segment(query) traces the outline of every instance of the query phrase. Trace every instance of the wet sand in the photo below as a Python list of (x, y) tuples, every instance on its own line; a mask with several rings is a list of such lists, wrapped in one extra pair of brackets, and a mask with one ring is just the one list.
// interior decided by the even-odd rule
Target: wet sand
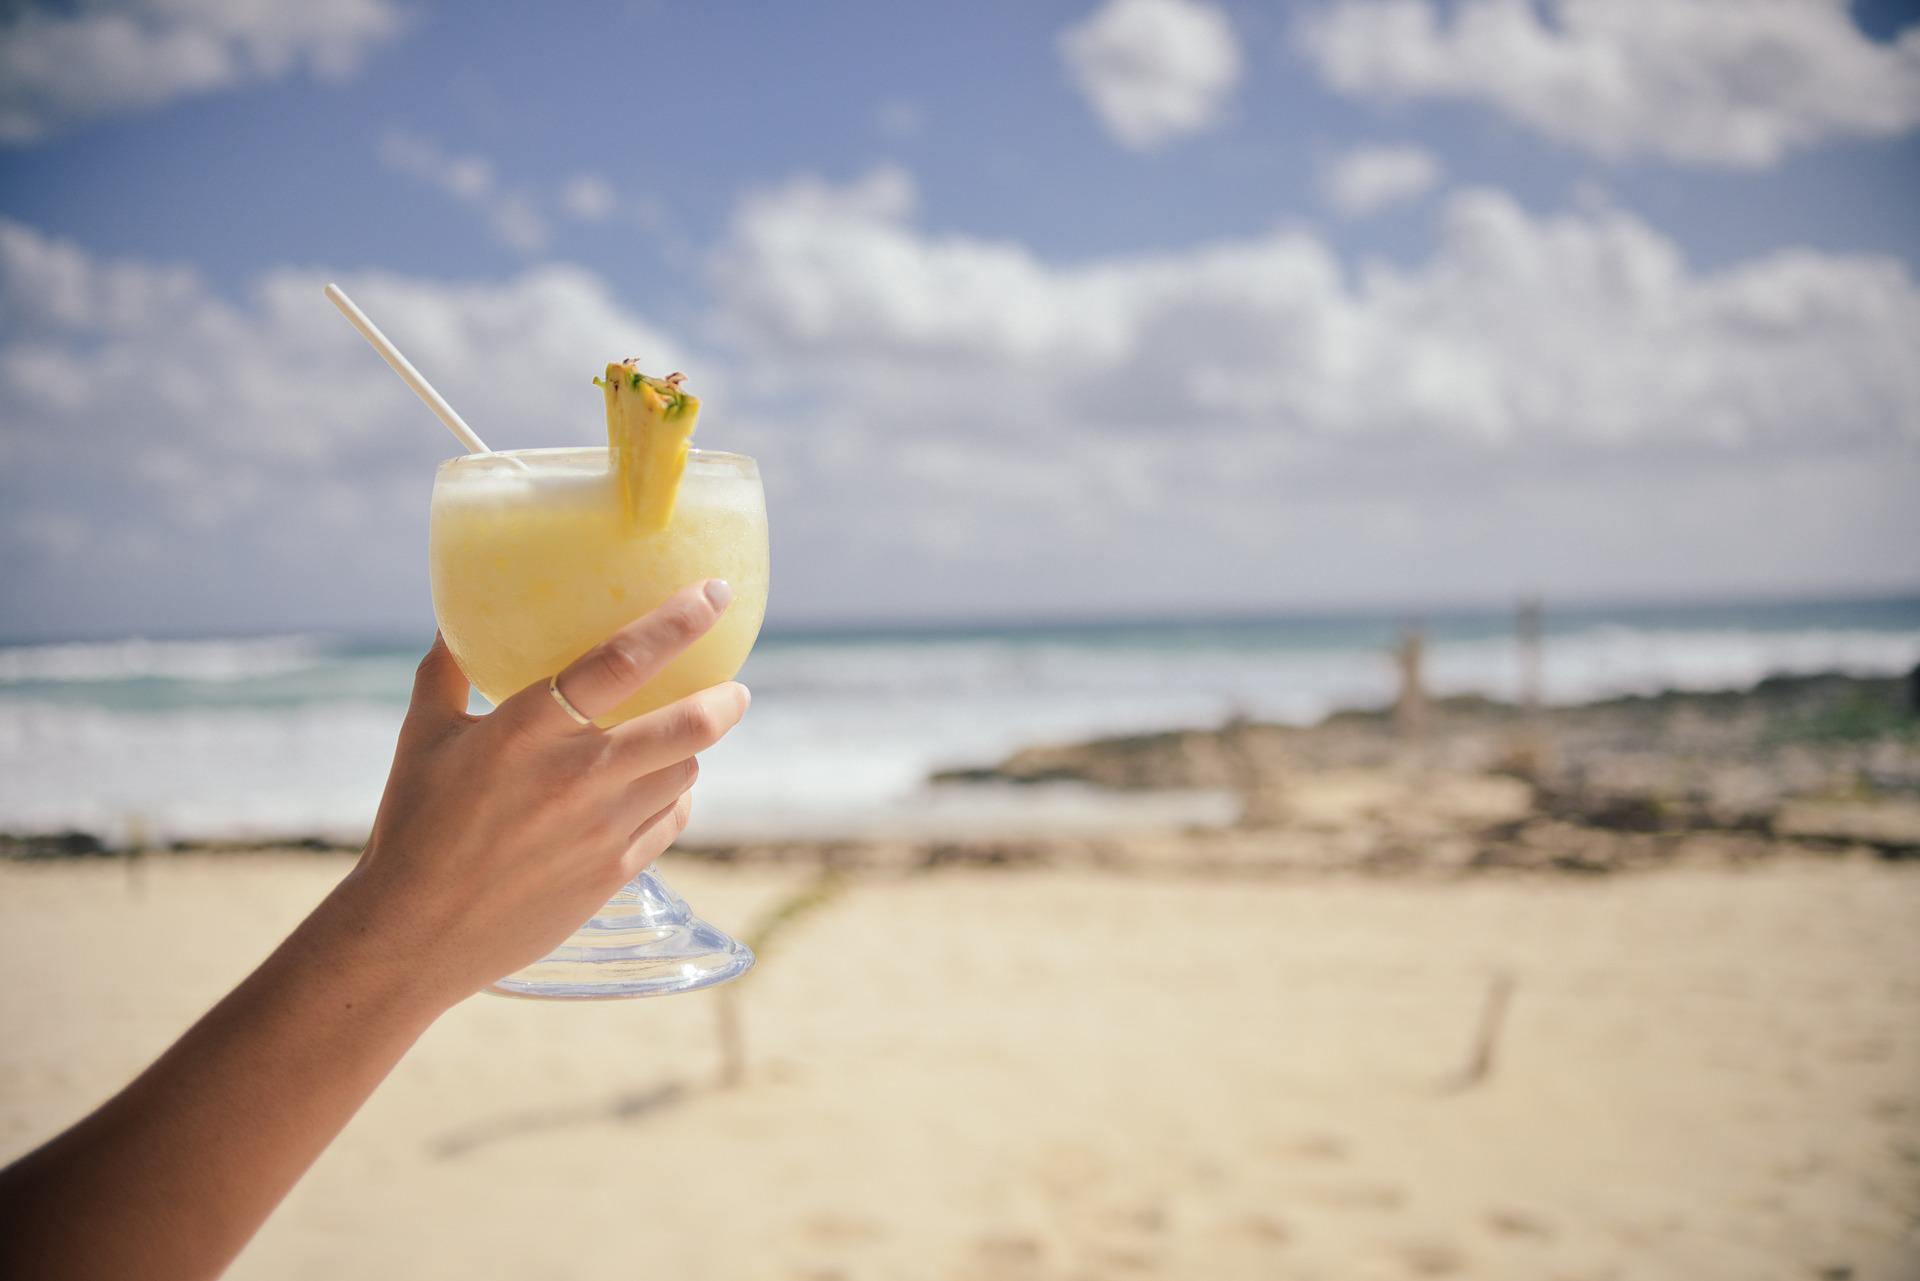
[[(1920, 865), (1796, 855), (1743, 867), (1684, 866), (1605, 877), (1499, 873), (1456, 879), (1214, 875), (966, 868), (847, 877), (836, 896), (785, 931), (737, 992), (749, 1050), (745, 1083), (719, 1089), (714, 994), (579, 1008), (474, 998), (434, 1028), (240, 1259), (233, 1278), (1007, 1278), (1897, 1278), (1920, 1274)], [(0, 1156), (31, 1146), (121, 1084), (254, 963), (348, 866), (342, 857), (280, 854), (0, 863), (0, 934), (10, 980), (0, 992)], [(713, 920), (740, 929), (809, 882), (811, 870), (681, 862), (672, 879)], [(1490, 991), (1505, 974), (1512, 994), (1485, 1079), (1461, 1084)]]

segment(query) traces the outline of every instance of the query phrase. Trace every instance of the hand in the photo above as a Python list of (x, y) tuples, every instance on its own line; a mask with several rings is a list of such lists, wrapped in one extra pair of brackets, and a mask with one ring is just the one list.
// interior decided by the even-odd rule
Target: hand
[[(419, 673), (367, 851), (320, 913), (406, 967), (426, 990), (448, 1005), (547, 954), (671, 844), (687, 825), (698, 753), (713, 745), (742, 717), (750, 701), (744, 685), (726, 682), (609, 729), (577, 724), (538, 681), (481, 718), (467, 715), (468, 683), (438, 636)], [(716, 622), (732, 595), (726, 583), (713, 580), (688, 587), (572, 663), (556, 682), (569, 703), (590, 719), (616, 707)]]

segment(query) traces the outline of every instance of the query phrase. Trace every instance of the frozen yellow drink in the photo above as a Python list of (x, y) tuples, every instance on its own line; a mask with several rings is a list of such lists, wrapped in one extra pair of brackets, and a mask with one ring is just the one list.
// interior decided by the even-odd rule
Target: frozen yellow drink
[(431, 508), (430, 563), (434, 605), (446, 643), (474, 686), (493, 703), (558, 672), (575, 658), (685, 585), (710, 577), (727, 579), (735, 595), (720, 623), (601, 723), (612, 724), (735, 676), (762, 626), (768, 587), (768, 540), (763, 491), (753, 459), (724, 453), (687, 452), (661, 529), (635, 517), (633, 500), (621, 481), (618, 451), (594, 447), (470, 455), (450, 460), (437, 473)]

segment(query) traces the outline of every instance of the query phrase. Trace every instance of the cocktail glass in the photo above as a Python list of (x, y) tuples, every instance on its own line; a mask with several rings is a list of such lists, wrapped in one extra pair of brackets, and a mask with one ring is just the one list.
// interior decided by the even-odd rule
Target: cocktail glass
[[(441, 633), (473, 687), (495, 704), (537, 681), (544, 682), (587, 650), (688, 583), (718, 577), (731, 584), (734, 599), (715, 627), (599, 723), (609, 726), (735, 676), (761, 629), (768, 587), (769, 552), (763, 492), (756, 463), (743, 455), (694, 450), (688, 458), (671, 523), (663, 532), (634, 531), (624, 514), (605, 446), (470, 454), (442, 463), (432, 492), (430, 544), (432, 595)], [(693, 915), (684, 901), (651, 869), (636, 877), (554, 953), (493, 985), (496, 992), (523, 997), (577, 999), (640, 997), (693, 990), (735, 978), (753, 963), (749, 949)]]

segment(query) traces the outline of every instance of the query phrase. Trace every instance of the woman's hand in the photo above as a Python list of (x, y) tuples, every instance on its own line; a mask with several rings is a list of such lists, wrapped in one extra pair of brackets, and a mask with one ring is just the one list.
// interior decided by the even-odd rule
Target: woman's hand
[[(580, 725), (539, 681), (482, 718), (467, 715), (468, 683), (438, 637), (421, 665), (372, 837), (360, 862), (309, 925), (345, 929), (408, 968), (424, 993), (448, 1005), (547, 954), (671, 844), (687, 824), (698, 753), (715, 744), (747, 711), (748, 691), (736, 682), (718, 685), (609, 729)], [(589, 719), (614, 709), (717, 621), (732, 595), (726, 583), (713, 580), (686, 588), (573, 663), (556, 682), (570, 704)]]

